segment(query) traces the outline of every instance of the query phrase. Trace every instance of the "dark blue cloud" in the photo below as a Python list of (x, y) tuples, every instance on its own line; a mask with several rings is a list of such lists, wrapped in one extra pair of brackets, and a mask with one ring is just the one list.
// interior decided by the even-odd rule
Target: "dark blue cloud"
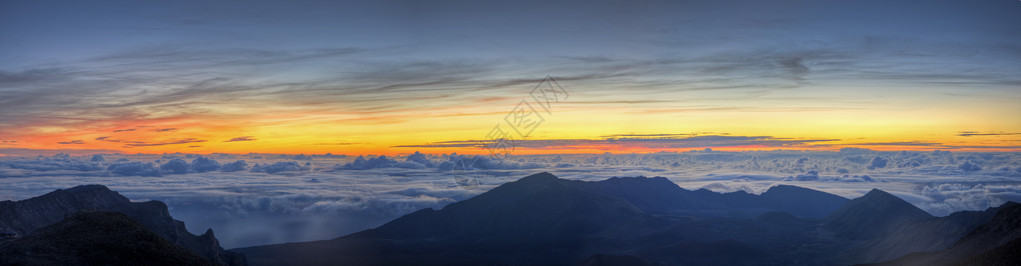
[(222, 165), (221, 169), (219, 170), (226, 172), (231, 172), (244, 171), (248, 170), (248, 165), (246, 161), (244, 160), (240, 160)]
[(154, 164), (150, 162), (142, 163), (144, 162), (124, 162), (120, 163), (116, 163), (112, 164), (107, 167), (111, 174), (125, 176), (146, 176), (157, 177), (162, 176), (159, 168)]
[(167, 161), (161, 164), (160, 167), (161, 172), (166, 173), (179, 174), (183, 174), (187, 173), (189, 168), (189, 164), (182, 159), (176, 158)]
[(341, 168), (349, 170), (364, 170), (378, 168), (386, 168), (395, 167), (398, 163), (397, 161), (384, 155), (376, 157), (371, 157), (368, 159), (366, 159), (362, 156), (357, 157), (353, 162), (346, 164)]
[(547, 167), (547, 165), (536, 162), (520, 162), (505, 160), (500, 160), (492, 158), (488, 156), (471, 156), (455, 154), (448, 156), (447, 160), (441, 163), (437, 167), (437, 169), (442, 171), (463, 170), (502, 170), (525, 169), (534, 169)]
[(422, 165), (426, 167), (434, 167), (435, 163), (431, 160), (430, 160), (426, 154), (423, 154), (418, 151), (414, 152), (416, 153), (407, 156), (406, 161), (410, 162), (414, 162)]
[(38, 157), (34, 159), (24, 159), (0, 161), (0, 167), (15, 169), (22, 169), (40, 171), (58, 171), (62, 170), (79, 171), (84, 172), (102, 170), (103, 168), (101, 164), (94, 162), (88, 162), (76, 159), (71, 157), (67, 154), (62, 153), (49, 157)]
[(192, 161), (190, 166), (193, 171), (198, 172), (207, 172), (219, 170), (222, 167), (218, 161), (205, 157), (199, 156)]

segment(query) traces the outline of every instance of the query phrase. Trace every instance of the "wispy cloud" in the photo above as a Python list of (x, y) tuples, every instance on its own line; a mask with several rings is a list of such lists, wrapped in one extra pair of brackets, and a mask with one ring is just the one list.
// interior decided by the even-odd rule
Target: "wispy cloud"
[[(603, 139), (547, 139), (513, 140), (513, 146), (522, 148), (541, 149), (566, 149), (600, 147), (604, 148), (623, 147), (659, 149), (713, 147), (746, 147), (750, 146), (765, 147), (794, 147), (812, 143), (838, 141), (841, 139), (806, 139), (784, 138), (768, 136), (741, 136), (719, 135), (675, 134), (620, 134), (618, 135), (610, 135)], [(482, 148), (489, 144), (495, 143), (495, 140), (458, 140), (416, 145), (400, 145), (395, 147), (446, 148), (458, 148), (471, 147)]]
[(967, 145), (936, 142), (914, 141), (904, 141), (902, 142), (874, 142), (852, 143), (826, 144), (815, 144), (811, 146), (847, 146), (854, 147), (858, 146), (873, 147), (889, 146), (890, 147), (907, 147), (933, 149), (953, 150), (960, 149), (967, 149), (980, 150), (984, 149), (991, 150), (1021, 150), (1021, 145)]
[(39, 149), (17, 148), (0, 148), (0, 155), (9, 156), (28, 156), (49, 155), (53, 155), (63, 153), (74, 155), (85, 155), (101, 153), (120, 153), (120, 150), (104, 149)]
[(133, 140), (115, 139), (111, 139), (110, 136), (102, 136), (95, 139), (95, 140), (107, 142), (118, 143), (122, 143), (126, 148), (137, 147), (143, 147), (160, 146), (192, 143), (205, 142), (208, 140), (194, 139), (196, 138), (174, 139), (162, 141), (145, 141)]
[(192, 138), (188, 138), (184, 139), (172, 140), (167, 141), (155, 142), (141, 142), (137, 141), (124, 144), (127, 146), (134, 147), (157, 146), (183, 144), (192, 143), (205, 142), (208, 140), (204, 140)]
[(961, 131), (957, 136), (969, 137), (972, 136), (1004, 136), (1017, 135), (1021, 135), (1021, 133), (999, 132), (989, 132), (985, 133), (974, 131)]
[(228, 140), (222, 141), (225, 142), (230, 142), (249, 141), (255, 141), (256, 139), (252, 136), (241, 136), (243, 137), (238, 137), (232, 138)]
[(915, 141), (907, 141), (903, 142), (880, 142), (858, 143), (848, 143), (843, 145), (856, 146), (932, 146), (941, 147), (946, 146), (942, 143), (929, 142)]
[(68, 141), (58, 142), (58, 144), (84, 144), (84, 141), (82, 140), (70, 140), (72, 141)]

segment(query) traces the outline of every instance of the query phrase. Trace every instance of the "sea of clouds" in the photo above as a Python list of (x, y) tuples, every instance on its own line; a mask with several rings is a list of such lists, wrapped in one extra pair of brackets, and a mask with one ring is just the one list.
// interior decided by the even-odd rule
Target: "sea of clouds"
[(499, 185), (537, 172), (548, 171), (562, 178), (595, 181), (615, 176), (664, 176), (686, 189), (706, 188), (717, 192), (746, 191), (758, 194), (777, 184), (788, 184), (821, 190), (849, 198), (859, 197), (872, 188), (886, 190), (937, 216), (964, 210), (980, 210), (1010, 201), (1021, 201), (1021, 153), (907, 152), (881, 152), (847, 147), (838, 152), (778, 151), (735, 152), (695, 151), (682, 153), (513, 156), (503, 161), (481, 156), (418, 153), (399, 156), (290, 155), (268, 154), (171, 154), (149, 155), (99, 154), (87, 156), (58, 155), (30, 157), (0, 157), (0, 200), (20, 200), (83, 184), (103, 184), (135, 201), (158, 200), (166, 202), (175, 218), (185, 221), (189, 230), (199, 234), (212, 227), (223, 246), (228, 248), (277, 243), (330, 239), (378, 226), (399, 216), (424, 208), (441, 208), (447, 204), (466, 199)]

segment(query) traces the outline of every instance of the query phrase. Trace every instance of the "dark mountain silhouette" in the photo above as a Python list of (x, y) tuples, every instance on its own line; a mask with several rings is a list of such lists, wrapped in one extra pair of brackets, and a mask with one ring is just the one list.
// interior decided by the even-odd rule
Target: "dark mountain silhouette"
[(597, 254), (587, 258), (577, 265), (582, 266), (636, 266), (657, 265), (655, 264), (651, 264), (637, 257), (628, 255), (611, 255)]
[(960, 265), (993, 265), (1004, 266), (1021, 265), (1021, 238), (1015, 239), (1005, 244), (982, 253), (963, 260), (956, 261), (955, 264)]
[(972, 231), (953, 246), (947, 254), (953, 257), (961, 257), (985, 251), (995, 247), (1000, 246), (1016, 239), (1021, 238), (1021, 205), (1011, 201), (1008, 206), (1002, 207), (991, 221), (979, 227)]
[[(623, 228), (649, 228), (664, 227), (666, 223), (643, 212), (625, 200), (594, 193), (580, 181), (561, 180), (546, 172), (530, 176), (506, 184), (470, 199), (448, 205), (441, 210), (424, 209), (401, 217), (379, 227), (350, 235), (334, 243), (343, 246), (349, 242), (355, 245), (387, 244), (399, 250), (411, 243), (429, 243), (409, 248), (418, 250), (402, 251), (409, 260), (381, 252), (380, 258), (365, 263), (421, 263), (436, 259), (472, 262), (478, 261), (489, 262), (497, 261), (518, 264), (552, 263), (557, 264), (572, 264), (585, 257), (576, 251), (591, 249), (609, 239), (600, 235)], [(347, 249), (331, 250), (329, 255), (349, 255), (367, 258), (363, 252), (351, 252)], [(256, 261), (265, 248), (242, 249)], [(315, 263), (297, 258), (284, 264), (304, 264)], [(509, 255), (516, 252), (531, 254), (518, 258)], [(444, 252), (443, 258), (433, 258), (434, 252)], [(477, 254), (492, 254), (481, 257)], [(453, 250), (462, 253), (448, 253)]]
[[(991, 220), (991, 211), (958, 213), (938, 219), (886, 192), (874, 190), (860, 198), (848, 200), (822, 192), (790, 186), (775, 187), (761, 195), (684, 190), (664, 178), (614, 178), (597, 182), (562, 180), (548, 173), (539, 173), (498, 187), (470, 199), (451, 204), (439, 210), (425, 209), (398, 218), (379, 227), (331, 240), (250, 247), (234, 250), (246, 254), (253, 265), (377, 265), (386, 264), (495, 265), (648, 264), (681, 265), (843, 265), (873, 261), (879, 256), (898, 256), (919, 250), (931, 251)], [(888, 250), (878, 255), (861, 246), (882, 242)], [(826, 213), (825, 218), (811, 218)]]
[[(791, 209), (811, 205), (794, 202), (799, 196), (815, 201), (816, 212), (828, 212), (824, 208), (838, 209), (846, 199), (822, 192), (793, 187), (774, 188), (762, 196), (748, 194), (747, 199), (730, 199), (734, 194), (703, 195), (699, 192), (684, 190), (665, 178), (613, 178), (598, 182), (590, 182), (560, 179), (550, 173), (539, 173), (505, 184), (473, 198), (448, 205), (440, 210), (425, 209), (404, 216), (376, 228), (349, 235), (335, 240), (253, 247), (235, 250), (247, 254), (253, 264), (328, 264), (342, 261), (348, 264), (441, 263), (575, 264), (601, 252), (618, 251), (626, 247), (635, 250), (621, 255), (634, 254), (636, 250), (664, 247), (674, 251), (689, 246), (702, 246), (701, 250), (722, 256), (743, 253), (765, 256), (769, 255), (745, 243), (759, 241), (756, 234), (784, 234), (778, 230), (759, 230), (753, 220), (740, 218), (748, 214)], [(788, 214), (794, 225), (784, 230), (808, 231), (816, 225)], [(650, 251), (645, 254), (650, 263), (667, 252)], [(743, 213), (735, 218), (724, 217), (729, 213)], [(695, 257), (697, 253), (685, 253), (681, 255)], [(695, 216), (678, 217), (683, 213)]]
[(80, 186), (21, 201), (0, 201), (0, 236), (21, 235), (13, 240), (0, 240), (0, 262), (30, 264), (136, 264), (139, 255), (154, 258), (145, 264), (244, 264), (246, 253), (253, 264), (278, 265), (387, 265), (391, 264), (480, 265), (843, 265), (889, 260), (893, 265), (990, 264), (1017, 263), (1021, 236), (1021, 209), (1015, 202), (982, 211), (960, 212), (937, 218), (886, 192), (877, 189), (851, 201), (828, 193), (790, 186), (776, 186), (758, 196), (744, 192), (717, 193), (706, 190), (687, 191), (665, 178), (616, 178), (595, 182), (560, 179), (550, 173), (540, 173), (507, 183), (475, 197), (446, 206), (439, 210), (425, 209), (400, 217), (379, 227), (331, 240), (261, 246), (225, 251), (220, 248), (211, 230), (198, 237), (186, 232), (183, 222), (173, 220), (163, 203), (156, 201), (136, 203), (100, 185)]
[(772, 209), (789, 213), (797, 216), (810, 217), (824, 217), (850, 201), (848, 199), (835, 195), (815, 190), (795, 186), (785, 185), (779, 185), (770, 188), (760, 196), (760, 202), (765, 209)]
[(891, 233), (897, 228), (909, 223), (934, 218), (933, 216), (905, 201), (891, 194), (874, 188), (864, 196), (852, 200), (839, 209), (833, 212), (826, 217), (825, 227), (843, 237), (851, 239), (871, 239)]
[(593, 193), (624, 199), (636, 207), (646, 212), (662, 214), (676, 213), (680, 211), (718, 211), (723, 209), (724, 205), (703, 198), (691, 191), (685, 190), (666, 178), (660, 177), (647, 178), (643, 177), (614, 177), (603, 181), (595, 182), (577, 183), (581, 186)]
[(765, 249), (754, 247), (736, 240), (730, 239), (720, 241), (708, 242), (682, 241), (661, 247), (646, 249), (637, 254), (640, 256), (658, 258), (661, 263), (672, 265), (742, 265), (753, 264), (764, 259), (768, 255)]
[(67, 189), (59, 189), (44, 195), (20, 201), (0, 201), (0, 228), (6, 228), (15, 232), (19, 235), (26, 235), (45, 226), (56, 223), (67, 217), (83, 211), (110, 211), (122, 213), (135, 220), (165, 239), (217, 264), (232, 265), (246, 265), (244, 256), (233, 252), (222, 250), (211, 229), (201, 236), (195, 236), (187, 231), (183, 222), (172, 219), (166, 205), (160, 201), (132, 202), (127, 198), (101, 185), (86, 185)]
[(854, 248), (848, 250), (844, 256), (858, 259), (855, 263), (871, 263), (892, 260), (910, 253), (919, 252), (937, 251), (950, 248), (956, 242), (976, 228), (991, 221), (998, 212), (1004, 206), (991, 208), (984, 211), (962, 211), (943, 217), (938, 217), (904, 224), (885, 235), (862, 243)]
[(439, 211), (428, 209), (399, 218), (378, 228), (353, 235), (359, 237), (444, 238), (453, 240), (470, 239), (482, 243), (490, 242), (504, 245), (518, 241), (524, 245), (533, 246), (540, 242), (546, 245), (572, 247), (583, 244), (577, 241), (563, 242), (566, 236), (579, 239), (598, 231), (611, 229), (629, 222), (645, 219), (643, 212), (625, 200), (586, 191), (582, 181), (561, 180), (549, 173), (540, 173), (512, 182), (470, 199), (451, 204)]
[(955, 243), (951, 248), (936, 252), (914, 253), (894, 260), (874, 265), (1017, 265), (1021, 260), (1021, 204), (1009, 202), (1000, 207), (995, 216), (988, 222), (976, 228)]
[(114, 212), (83, 212), (71, 216), (59, 222), (39, 229), (30, 234), (11, 241), (0, 244), (0, 264), (7, 265), (214, 265), (210, 261), (168, 241), (136, 221), (123, 214)]
[(823, 217), (846, 204), (849, 200), (845, 198), (824, 192), (788, 185), (779, 185), (770, 188), (759, 196), (742, 191), (721, 194), (703, 189), (694, 192), (705, 201), (720, 203), (728, 210), (744, 210), (751, 218), (772, 211), (777, 211), (789, 213), (801, 217)]
[(592, 192), (623, 199), (646, 212), (657, 214), (693, 216), (740, 217), (754, 217), (770, 211), (780, 211), (803, 217), (823, 217), (847, 203), (848, 199), (828, 193), (794, 186), (782, 185), (773, 187), (761, 195), (752, 194), (742, 191), (721, 194), (704, 189), (689, 191), (662, 177), (647, 178), (643, 177), (615, 177), (603, 181), (581, 183), (581, 186), (590, 187)]

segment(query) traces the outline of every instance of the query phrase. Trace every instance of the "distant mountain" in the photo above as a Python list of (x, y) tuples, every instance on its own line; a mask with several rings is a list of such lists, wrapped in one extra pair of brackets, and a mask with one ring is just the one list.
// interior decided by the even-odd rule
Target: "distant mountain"
[(785, 185), (774, 186), (760, 196), (742, 191), (727, 193), (719, 193), (703, 189), (693, 191), (685, 190), (666, 178), (660, 177), (647, 178), (643, 177), (615, 177), (599, 182), (584, 182), (580, 186), (591, 187), (592, 192), (622, 199), (649, 213), (671, 215), (729, 217), (754, 217), (768, 212), (777, 211), (789, 213), (801, 217), (823, 217), (847, 203), (848, 199), (832, 194), (800, 187)]
[(976, 228), (959, 240), (949, 249), (937, 252), (915, 253), (890, 261), (874, 265), (1018, 265), (1021, 261), (1021, 204), (1010, 202), (1001, 206), (994, 217), (988, 222)]
[(200, 236), (196, 236), (187, 231), (183, 222), (172, 219), (166, 205), (160, 201), (132, 202), (127, 198), (101, 185), (85, 185), (51, 192), (44, 195), (20, 201), (0, 201), (0, 227), (13, 231), (19, 235), (27, 235), (45, 226), (54, 224), (81, 211), (109, 211), (122, 213), (135, 220), (165, 239), (217, 264), (230, 265), (245, 265), (246, 261), (243, 255), (223, 250), (210, 229)]
[(934, 218), (932, 215), (897, 197), (884, 191), (873, 189), (862, 197), (854, 199), (839, 209), (833, 212), (826, 217), (825, 227), (840, 236), (851, 239), (870, 239), (885, 235), (906, 224), (923, 220)]
[(742, 191), (721, 194), (703, 189), (694, 192), (704, 201), (713, 202), (723, 205), (729, 211), (742, 210), (752, 217), (773, 211), (785, 212), (796, 216), (821, 218), (843, 206), (850, 200), (839, 196), (815, 190), (787, 185), (779, 185), (770, 188), (759, 196)]
[(0, 243), (0, 264), (5, 265), (214, 265), (210, 261), (168, 241), (124, 214), (113, 212), (83, 212), (68, 217), (57, 223), (43, 227), (27, 235), (8, 242)]
[(587, 190), (592, 193), (623, 199), (640, 209), (646, 212), (661, 214), (668, 214), (682, 212), (689, 213), (693, 211), (721, 211), (726, 207), (718, 202), (708, 200), (693, 192), (683, 189), (676, 184), (663, 177), (648, 178), (644, 177), (613, 177), (599, 182), (577, 182), (578, 186)]
[(808, 217), (825, 217), (851, 200), (835, 195), (815, 190), (795, 186), (785, 185), (779, 185), (770, 188), (760, 196), (760, 203), (763, 208), (786, 212), (797, 216)]
[[(752, 213), (792, 210), (804, 214), (818, 214), (839, 208), (846, 199), (822, 192), (794, 187), (773, 189), (763, 195), (749, 195), (739, 201), (717, 193), (713, 196), (699, 192), (685, 190), (665, 178), (613, 178), (598, 182), (591, 182), (560, 179), (550, 173), (539, 173), (500, 186), (470, 199), (448, 205), (440, 210), (425, 209), (404, 216), (378, 227), (333, 240), (243, 248), (235, 250), (246, 254), (253, 264), (275, 264), (300, 265), (336, 263), (359, 264), (446, 263), (574, 264), (601, 253), (611, 254), (624, 248), (630, 249), (625, 255), (659, 247), (676, 247), (647, 252), (645, 256), (652, 258), (678, 250), (685, 256), (695, 257), (697, 252), (683, 253), (688, 246), (723, 256), (745, 252), (749, 255), (764, 256), (769, 254), (740, 241), (759, 241), (757, 234), (786, 234), (790, 231), (809, 231), (816, 225), (787, 214), (793, 225), (780, 231), (753, 229), (758, 225), (751, 219), (740, 218)], [(798, 197), (817, 202), (807, 203), (794, 202)], [(739, 213), (738, 218), (726, 218), (727, 214)], [(696, 215), (682, 217), (677, 214)]]
[(599, 234), (624, 228), (653, 228), (666, 226), (668, 224), (643, 212), (630, 203), (622, 199), (591, 192), (583, 181), (562, 180), (548, 173), (541, 173), (508, 183), (473, 198), (448, 205), (441, 210), (425, 209), (396, 219), (379, 227), (350, 235), (348, 239), (400, 239), (404, 241), (428, 241), (434, 246), (445, 246), (477, 253), (518, 251), (536, 253), (532, 256), (541, 260), (527, 260), (514, 262), (528, 264), (566, 259), (563, 263), (571, 263), (581, 259), (580, 255), (565, 254), (556, 250), (586, 250), (603, 240)]
[[(384, 265), (393, 264), (442, 265), (612, 265), (616, 263), (630, 265), (840, 265), (873, 261), (880, 256), (895, 256), (917, 250), (930, 250), (960, 238), (964, 233), (992, 219), (991, 212), (966, 212), (937, 218), (886, 192), (874, 190), (862, 197), (852, 200), (813, 190), (789, 186), (777, 186), (758, 196), (743, 192), (717, 193), (706, 190), (687, 191), (664, 178), (613, 178), (597, 182), (565, 180), (548, 173), (540, 173), (507, 183), (470, 199), (448, 205), (440, 210), (425, 209), (398, 218), (379, 227), (331, 240), (282, 244), (234, 249), (246, 254), (253, 265)], [(861, 246), (882, 242), (888, 250), (876, 253)]]

